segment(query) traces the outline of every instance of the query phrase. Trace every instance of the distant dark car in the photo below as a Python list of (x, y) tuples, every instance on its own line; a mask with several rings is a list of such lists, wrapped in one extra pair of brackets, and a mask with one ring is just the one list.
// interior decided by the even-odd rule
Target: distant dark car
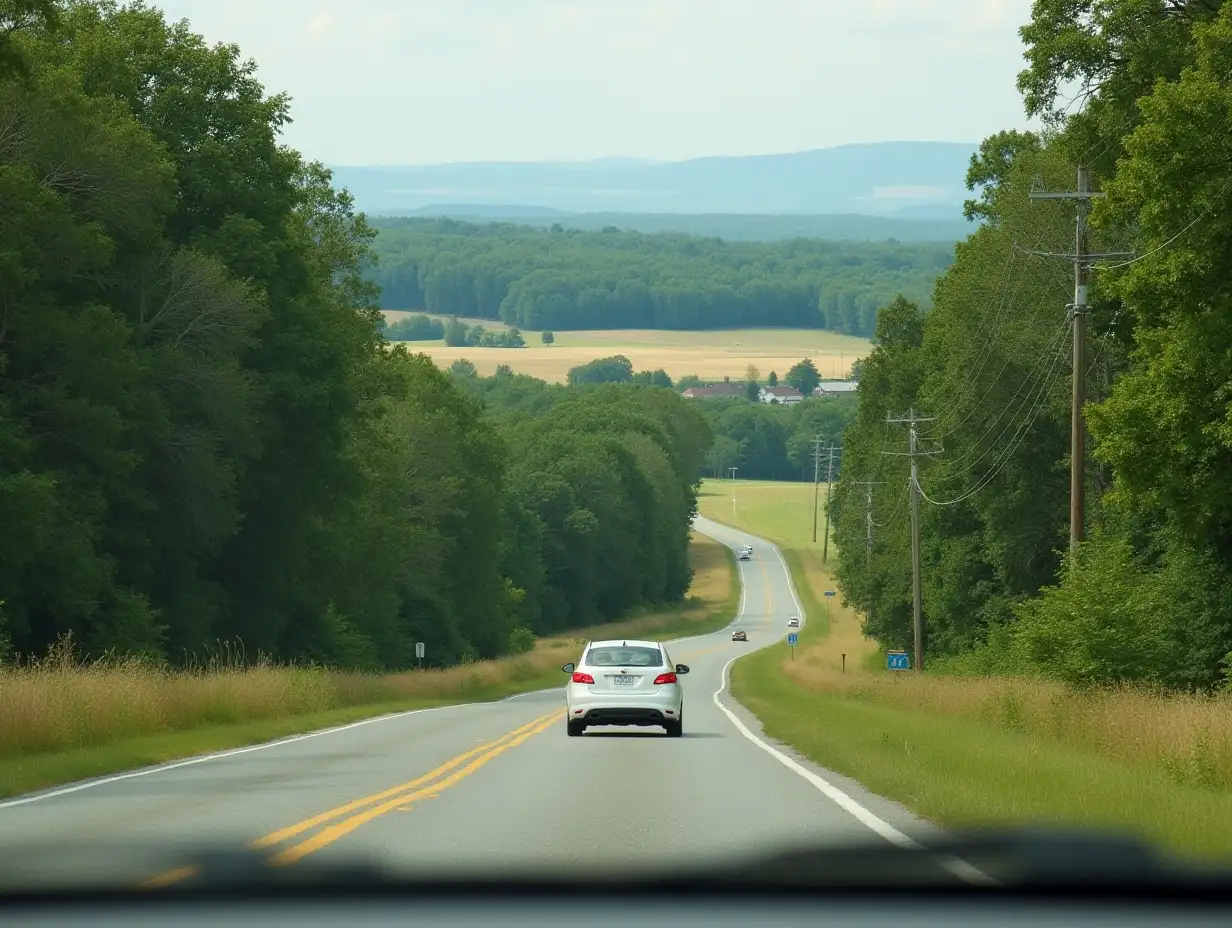
[(732, 640), (735, 641), (747, 642), (747, 635), (745, 631), (741, 630), (734, 631), (732, 636)]

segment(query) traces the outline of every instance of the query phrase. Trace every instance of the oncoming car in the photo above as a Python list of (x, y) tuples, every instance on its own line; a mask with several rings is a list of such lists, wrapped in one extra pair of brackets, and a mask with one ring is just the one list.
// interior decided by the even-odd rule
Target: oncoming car
[(733, 632), (732, 641), (747, 642), (747, 633), (742, 630), (737, 630)]
[(789, 627), (800, 627), (800, 620), (798, 616), (792, 616), (787, 623)]
[(563, 665), (562, 670), (571, 675), (565, 694), (568, 736), (580, 736), (587, 727), (602, 725), (663, 726), (669, 737), (680, 737), (683, 732), (683, 692), (677, 676), (689, 673), (687, 665), (672, 663), (664, 646), (659, 642), (608, 640), (589, 643), (580, 661)]

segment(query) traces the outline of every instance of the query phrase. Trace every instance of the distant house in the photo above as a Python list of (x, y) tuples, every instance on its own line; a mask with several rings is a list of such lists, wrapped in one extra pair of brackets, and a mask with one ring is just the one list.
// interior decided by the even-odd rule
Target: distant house
[(802, 401), (804, 397), (795, 387), (784, 385), (762, 387), (759, 392), (759, 398), (762, 403), (771, 404), (793, 405)]
[(702, 386), (686, 388), (681, 394), (684, 398), (695, 399), (708, 399), (744, 396), (746, 389), (744, 383), (733, 383), (725, 378), (724, 382)]
[(823, 381), (814, 389), (814, 395), (820, 397), (843, 396), (855, 395), (858, 385), (858, 381)]

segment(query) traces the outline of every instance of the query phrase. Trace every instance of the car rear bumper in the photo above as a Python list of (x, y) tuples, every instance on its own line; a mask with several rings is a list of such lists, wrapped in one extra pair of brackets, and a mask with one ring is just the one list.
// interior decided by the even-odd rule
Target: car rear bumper
[(672, 710), (665, 710), (649, 707), (603, 707), (583, 710), (580, 714), (575, 711), (570, 717), (573, 721), (581, 721), (589, 725), (644, 726), (659, 726), (670, 720), (675, 720), (680, 717)]
[(676, 693), (663, 692), (641, 697), (598, 695), (589, 693), (573, 695), (567, 699), (567, 715), (570, 720), (582, 721), (589, 725), (659, 725), (681, 718), (682, 700)]

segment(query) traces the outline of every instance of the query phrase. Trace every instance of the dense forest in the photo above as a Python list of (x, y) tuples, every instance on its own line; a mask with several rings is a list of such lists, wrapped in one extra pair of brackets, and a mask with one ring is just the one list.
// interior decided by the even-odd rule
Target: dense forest
[[(840, 442), (845, 428), (853, 419), (857, 410), (855, 400), (845, 397), (807, 400), (792, 406), (754, 402), (739, 397), (710, 399), (699, 402), (714, 437), (706, 456), (706, 476), (724, 477), (730, 467), (737, 467), (740, 479), (813, 481), (813, 439), (822, 438), (823, 448)], [(837, 456), (835, 474), (839, 473)], [(822, 466), (824, 480), (825, 457)]]
[(464, 381), (381, 337), (375, 290), (363, 277), (373, 234), (323, 168), (278, 143), (289, 116), (286, 98), (267, 94), (235, 47), (214, 45), (142, 5), (0, 0), (0, 649), (27, 655), (70, 633), (91, 654), (115, 649), (181, 661), (224, 641), (241, 641), (246, 653), (370, 668), (407, 666), (420, 639), (434, 665), (523, 649), (539, 633), (610, 619), (642, 604), (679, 601), (691, 580), (686, 550), (696, 484), (711, 437), (697, 409), (668, 390), (632, 385), (559, 388), (522, 378)]
[[(844, 594), (867, 614), (867, 630), (888, 646), (911, 647), (911, 602), (905, 426), (885, 422), (910, 411), (935, 420), (919, 425), (921, 459), (923, 594), (927, 654), (955, 670), (1041, 673), (1077, 683), (1135, 682), (1206, 690), (1232, 675), (1232, 289), (1226, 258), (1232, 251), (1232, 164), (1232, 5), (1146, 0), (1037, 0), (1024, 34), (1028, 64), (1018, 82), (1029, 112), (1045, 121), (1043, 133), (1001, 132), (985, 141), (970, 167), (968, 212), (985, 220), (938, 283), (930, 313), (908, 300), (899, 300), (879, 315), (876, 350), (862, 364), (858, 417), (845, 436), (846, 469), (834, 498)], [(1088, 246), (1092, 253), (1133, 251), (1135, 257), (1097, 261), (1089, 299), (1086, 413), (1088, 425), (1086, 540), (1072, 559), (1068, 552), (1072, 265), (1062, 257), (1074, 247), (1075, 204), (1028, 198), (1032, 190), (1074, 191), (1078, 164), (1089, 168), (1094, 186), (1108, 195), (1093, 206)], [(874, 489), (875, 545), (865, 552), (866, 493), (856, 480), (883, 482)], [(1060, 91), (1077, 83), (1081, 107)]]
[(528, 330), (640, 328), (697, 329), (748, 326), (821, 328), (858, 336), (871, 336), (878, 308), (900, 293), (926, 304), (935, 278), (952, 262), (953, 246), (947, 243), (861, 243), (801, 239), (774, 243), (734, 243), (670, 233), (649, 235), (610, 228), (595, 232), (498, 224), (477, 225), (448, 219), (385, 219), (377, 222), (376, 264), (367, 268), (366, 278), (381, 288), (381, 307), (387, 309), (423, 309), (435, 314), (497, 320)]

